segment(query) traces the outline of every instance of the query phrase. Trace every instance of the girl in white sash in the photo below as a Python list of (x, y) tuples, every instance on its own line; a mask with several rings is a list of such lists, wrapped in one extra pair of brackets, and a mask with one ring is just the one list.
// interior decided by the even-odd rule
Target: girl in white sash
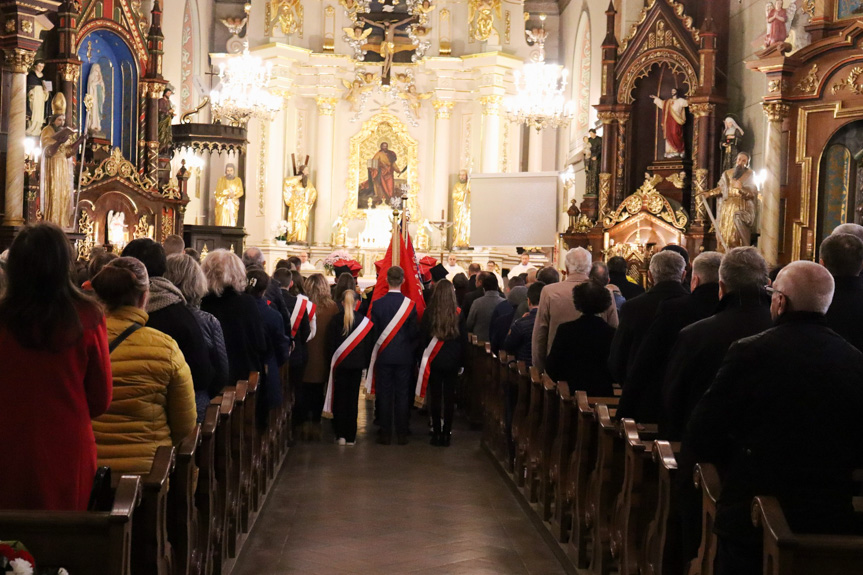
[(371, 338), (367, 336), (371, 331), (372, 323), (369, 319), (355, 312), (356, 294), (351, 288), (342, 293), (338, 311), (329, 325), (328, 336), (328, 350), (331, 358), (329, 379), (327, 384), (324, 407), (324, 415), (332, 415), (336, 442), (340, 445), (354, 445), (356, 440), (359, 392), (363, 369), (368, 365), (371, 348)]
[(436, 284), (428, 306), (421, 321), (421, 330), (424, 350), (418, 378), (416, 394), (421, 397), (427, 388), (429, 411), (432, 419), (433, 433), (430, 444), (438, 446), (449, 446), (450, 442), (455, 400), (455, 389), (459, 371), (464, 365), (464, 354), (467, 344), (467, 332), (458, 309), (455, 293), (452, 283), (447, 280), (441, 280)]

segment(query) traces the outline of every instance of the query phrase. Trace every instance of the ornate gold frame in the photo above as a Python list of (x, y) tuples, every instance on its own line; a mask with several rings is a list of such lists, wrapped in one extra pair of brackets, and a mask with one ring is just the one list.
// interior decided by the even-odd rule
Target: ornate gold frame
[(407, 161), (407, 182), (409, 187), (408, 204), (412, 221), (420, 221), (422, 217), (417, 199), (419, 194), (418, 161), (418, 142), (410, 136), (406, 126), (394, 115), (384, 108), (380, 112), (364, 123), (359, 133), (350, 138), (349, 164), (346, 185), (348, 193), (340, 214), (342, 220), (365, 219), (365, 211), (358, 207), (358, 187), (366, 175), (365, 164), (366, 160), (372, 158), (379, 148), (382, 142), (388, 142), (390, 150), (396, 153), (398, 162), (403, 167)]
[(648, 76), (652, 68), (657, 65), (665, 64), (675, 73), (681, 73), (687, 78), (683, 81), (689, 88), (686, 93), (691, 95), (698, 86), (698, 76), (688, 59), (680, 52), (662, 48), (660, 49), (652, 49), (637, 58), (629, 67), (621, 80), (617, 96), (617, 101), (622, 104), (631, 104), (634, 100), (631, 94), (638, 79)]

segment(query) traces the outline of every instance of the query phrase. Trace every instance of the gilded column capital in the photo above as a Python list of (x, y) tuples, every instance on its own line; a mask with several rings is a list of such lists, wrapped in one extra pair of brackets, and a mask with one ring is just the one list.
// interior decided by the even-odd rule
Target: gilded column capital
[(791, 106), (785, 102), (781, 101), (762, 102), (763, 110), (769, 122), (780, 122), (789, 116), (791, 110)]
[(500, 109), (503, 102), (503, 97), (499, 95), (488, 95), (480, 98), (479, 100), (483, 108), (483, 115), (488, 116), (496, 116), (500, 115)]
[(598, 117), (601, 122), (606, 125), (613, 123), (615, 119), (615, 113), (608, 111), (603, 111), (598, 113)]
[(62, 79), (67, 82), (76, 83), (80, 77), (81, 65), (73, 63), (62, 63), (58, 65), (58, 71)]
[(31, 51), (18, 48), (4, 50), (5, 62), (6, 67), (16, 74), (26, 74), (33, 65), (36, 53)]
[(147, 81), (140, 82), (141, 96), (153, 99), (160, 99), (165, 89), (165, 83), (161, 82)]
[(615, 112), (613, 115), (615, 120), (620, 124), (626, 124), (630, 117), (630, 112)]
[(694, 117), (706, 117), (711, 115), (715, 113), (715, 104), (707, 103), (698, 103), (694, 104), (690, 104), (689, 108)]
[(435, 110), (435, 115), (436, 119), (450, 119), (452, 111), (455, 105), (455, 102), (451, 100), (434, 100), (432, 104)]
[(326, 116), (334, 116), (335, 108), (338, 102), (338, 98), (334, 97), (318, 96), (315, 99), (319, 115)]

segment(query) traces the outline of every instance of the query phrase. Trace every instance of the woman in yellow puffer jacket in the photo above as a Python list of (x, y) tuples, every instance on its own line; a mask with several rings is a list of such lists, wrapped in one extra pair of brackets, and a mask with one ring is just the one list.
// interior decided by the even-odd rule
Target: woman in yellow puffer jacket
[(177, 344), (170, 336), (151, 328), (143, 327), (149, 318), (145, 310), (149, 292), (149, 279), (145, 266), (135, 258), (121, 257), (110, 262), (91, 281), (93, 289), (107, 308), (106, 318), (113, 380), (113, 399), (107, 412), (92, 421), (96, 440), (99, 466), (110, 466), (114, 473), (148, 473), (158, 447), (176, 445), (193, 430), (196, 422), (196, 413), (193, 382), (189, 368)]

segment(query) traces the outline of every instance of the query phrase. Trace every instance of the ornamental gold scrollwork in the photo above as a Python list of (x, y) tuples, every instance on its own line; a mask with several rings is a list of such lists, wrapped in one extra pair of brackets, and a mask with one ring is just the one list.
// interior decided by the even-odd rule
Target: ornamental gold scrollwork
[(5, 50), (5, 66), (14, 73), (21, 74), (26, 74), (33, 65), (36, 53), (31, 51), (18, 48)]
[(666, 49), (658, 49), (646, 53), (637, 59), (626, 72), (618, 90), (617, 101), (623, 104), (631, 104), (634, 100), (632, 94), (636, 81), (649, 75), (651, 69), (655, 66), (664, 64), (674, 73), (678, 73), (684, 75), (683, 83), (687, 85), (690, 93), (698, 84), (698, 76), (691, 64), (681, 53)]
[(69, 63), (62, 63), (58, 65), (58, 71), (60, 76), (64, 81), (69, 82), (77, 83), (80, 76), (81, 67), (79, 64)]
[[(696, 195), (705, 192), (708, 187), (708, 178), (709, 170), (705, 168), (699, 168), (695, 170), (693, 181), (694, 190)], [(705, 221), (708, 217), (703, 201), (698, 201), (696, 209), (696, 219), (701, 222)]]
[(162, 219), (162, 238), (166, 238), (168, 236), (174, 234), (173, 210), (167, 209), (163, 210)]
[(476, 41), (482, 42), (487, 41), (496, 30), (493, 23), (495, 14), (500, 19), (502, 16), (502, 4), (501, 0), (468, 0), (468, 5), (469, 33), (471, 38)]
[(768, 92), (771, 93), (784, 92), (788, 90), (788, 83), (784, 78), (779, 80), (772, 80), (768, 82)]
[(318, 113), (323, 116), (334, 116), (335, 108), (338, 102), (338, 97), (333, 97), (319, 96), (315, 98)]
[(795, 85), (795, 90), (804, 94), (812, 94), (816, 92), (820, 81), (818, 74), (818, 64), (815, 63), (806, 75)]
[(136, 167), (130, 162), (124, 158), (120, 149), (115, 147), (112, 151), (110, 156), (101, 163), (91, 175), (87, 169), (85, 170), (81, 179), (81, 186), (88, 186), (105, 179), (118, 178), (126, 181), (130, 183), (134, 186), (148, 191), (155, 192), (157, 187), (156, 182), (148, 177), (140, 175)]
[(149, 214), (144, 214), (140, 216), (140, 217), (135, 229), (134, 235), (134, 239), (140, 239), (144, 238), (149, 237)]
[(611, 124), (615, 119), (615, 113), (608, 111), (598, 112), (598, 119), (605, 125)]
[(688, 216), (681, 207), (673, 205), (670, 200), (656, 190), (656, 186), (664, 179), (657, 174), (652, 175), (648, 173), (645, 177), (645, 181), (632, 195), (628, 196), (614, 212), (604, 218), (603, 223), (604, 228), (607, 229), (636, 215), (642, 211), (646, 211), (651, 214), (670, 224), (679, 230), (684, 231), (689, 223)]
[[(685, 7), (681, 3), (674, 0), (665, 0), (666, 4), (670, 6), (684, 27), (691, 35), (696, 45), (700, 43), (700, 33), (697, 27), (693, 23), (693, 19), (685, 14)], [(629, 32), (620, 45), (618, 52), (620, 55), (625, 51), (629, 44), (636, 36), (640, 28), (644, 23), (650, 10), (653, 8), (657, 0), (647, 0), (637, 20), (631, 27)]]
[(435, 117), (438, 119), (450, 119), (452, 111), (455, 105), (455, 102), (450, 100), (434, 100), (432, 103), (433, 107), (435, 110)]
[(694, 117), (706, 117), (712, 115), (715, 111), (715, 104), (707, 103), (694, 103), (690, 104), (689, 108)]
[(833, 85), (831, 89), (832, 94), (835, 94), (840, 91), (847, 89), (852, 93), (856, 95), (863, 94), (863, 84), (858, 84), (857, 81), (863, 72), (863, 67), (857, 66), (852, 69), (846, 79), (839, 83)]
[(608, 173), (599, 173), (599, 189), (598, 214), (597, 218), (599, 222), (602, 220), (608, 215), (609, 209), (609, 199), (611, 191), (611, 180), (612, 174)]
[(680, 171), (682, 172), (675, 173), (671, 175), (666, 178), (675, 188), (680, 189), (684, 189), (686, 185), (686, 171)]
[(95, 236), (95, 225), (90, 215), (86, 210), (82, 210), (78, 225), (78, 232), (84, 237), (76, 241), (76, 245), (77, 259), (86, 261), (89, 260), (93, 249), (96, 245)]
[(784, 102), (776, 101), (762, 103), (763, 110), (769, 122), (780, 122), (786, 118), (787, 118), (791, 110), (791, 106)]
[(681, 49), (681, 46), (677, 38), (663, 19), (657, 19), (653, 30), (649, 33), (647, 42), (641, 45), (638, 53), (640, 54), (650, 49), (666, 47)]

